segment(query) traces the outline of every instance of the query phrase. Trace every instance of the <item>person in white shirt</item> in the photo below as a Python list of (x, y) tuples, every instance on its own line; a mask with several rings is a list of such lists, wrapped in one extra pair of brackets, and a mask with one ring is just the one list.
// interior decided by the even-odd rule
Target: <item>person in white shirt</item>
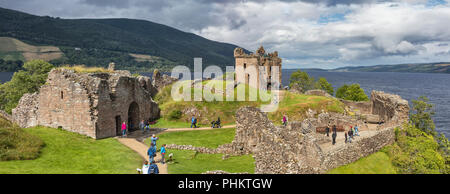
[(149, 167), (150, 165), (149, 166), (148, 161), (145, 161), (142, 167), (142, 169), (138, 169), (136, 170), (142, 174), (148, 174)]

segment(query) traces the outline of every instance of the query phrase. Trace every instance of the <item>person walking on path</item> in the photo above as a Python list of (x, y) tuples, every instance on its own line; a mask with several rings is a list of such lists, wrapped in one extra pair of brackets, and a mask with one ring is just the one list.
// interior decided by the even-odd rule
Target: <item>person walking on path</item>
[(148, 174), (159, 174), (159, 169), (154, 160), (153, 159), (150, 163), (149, 170), (148, 169)]
[(121, 127), (122, 133), (122, 137), (126, 137), (127, 136), (126, 132), (127, 130), (127, 126), (125, 122), (123, 122)]
[(194, 125), (194, 128), (197, 128), (196, 123), (197, 120), (194, 115), (191, 119), (191, 129)]
[(346, 144), (348, 139), (347, 138), (347, 132), (344, 132), (345, 136), (345, 142)]
[(150, 131), (150, 122), (147, 120), (145, 123), (145, 131), (148, 132)]
[(151, 144), (153, 144), (156, 150), (156, 142), (159, 138), (160, 137), (156, 137), (154, 133), (150, 139), (151, 140)]
[(351, 142), (352, 144), (353, 133), (352, 129), (351, 128), (348, 132), (349, 140), (348, 138), (350, 144)]
[(329, 125), (327, 125), (325, 130), (326, 132), (327, 137), (329, 137), (330, 128)]
[(337, 133), (337, 129), (336, 125), (333, 125), (333, 130), (332, 128), (333, 132), (333, 133)]
[(354, 128), (355, 132), (355, 135), (358, 136), (359, 136), (358, 130), (358, 126), (356, 124)]
[(145, 125), (144, 120), (141, 120), (140, 124), (139, 122), (139, 127), (142, 131), (142, 133), (145, 133)]
[(154, 144), (152, 143), (151, 143), (150, 147), (147, 152), (147, 154), (149, 157), (149, 161), (153, 161), (155, 156), (156, 156), (156, 148)]
[(287, 118), (284, 114), (282, 121), (283, 125), (286, 126), (287, 126)]
[(163, 144), (161, 148), (161, 153), (160, 151), (161, 155), (161, 163), (164, 164), (165, 164), (165, 159), (166, 149), (165, 148), (166, 144)]

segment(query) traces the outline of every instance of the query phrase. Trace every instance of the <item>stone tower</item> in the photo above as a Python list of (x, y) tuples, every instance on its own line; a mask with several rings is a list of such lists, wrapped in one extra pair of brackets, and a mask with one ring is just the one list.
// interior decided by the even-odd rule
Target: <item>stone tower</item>
[[(282, 60), (278, 56), (278, 52), (276, 51), (272, 53), (266, 53), (262, 45), (256, 52), (257, 53), (249, 54), (244, 53), (243, 49), (238, 47), (234, 51), (235, 63), (236, 81), (239, 83), (245, 83), (250, 85), (251, 87), (258, 88), (266, 86), (270, 90), (271, 86), (275, 85), (277, 89), (281, 88), (281, 64)], [(277, 74), (279, 78), (272, 77), (272, 73)], [(277, 67), (278, 69), (274, 68), (272, 67)]]

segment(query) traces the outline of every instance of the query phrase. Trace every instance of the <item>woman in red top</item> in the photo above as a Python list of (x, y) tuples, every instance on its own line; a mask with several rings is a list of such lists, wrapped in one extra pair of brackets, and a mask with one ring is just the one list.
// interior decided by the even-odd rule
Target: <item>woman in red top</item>
[(122, 133), (122, 137), (126, 137), (126, 132), (127, 126), (125, 122), (123, 122), (121, 127)]

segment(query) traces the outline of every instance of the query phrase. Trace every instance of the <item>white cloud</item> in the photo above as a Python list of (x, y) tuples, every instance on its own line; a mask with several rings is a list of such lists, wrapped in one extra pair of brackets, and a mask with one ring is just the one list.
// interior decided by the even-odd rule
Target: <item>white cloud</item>
[(145, 19), (155, 22), (165, 24), (186, 31), (192, 32), (210, 39), (239, 45), (247, 49), (254, 50), (261, 45), (265, 46), (268, 51), (278, 50), (283, 60), (284, 67), (290, 68), (297, 67), (309, 67), (330, 68), (345, 65), (367, 65), (397, 63), (450, 61), (450, 32), (448, 28), (450, 24), (450, 4), (427, 5), (428, 0), (393, 0), (389, 3), (385, 0), (362, 0), (354, 1), (320, 0), (318, 4), (311, 0), (293, 1), (286, 0), (280, 1), (271, 0), (257, 1), (250, 0), (246, 1), (193, 0), (175, 1), (132, 0), (116, 1), (99, 1), (81, 0), (75, 1), (61, 0), (56, 4), (50, 0), (12, 1), (0, 2), (0, 6), (16, 9), (41, 15), (49, 15), (70, 18), (95, 18), (118, 17)]

